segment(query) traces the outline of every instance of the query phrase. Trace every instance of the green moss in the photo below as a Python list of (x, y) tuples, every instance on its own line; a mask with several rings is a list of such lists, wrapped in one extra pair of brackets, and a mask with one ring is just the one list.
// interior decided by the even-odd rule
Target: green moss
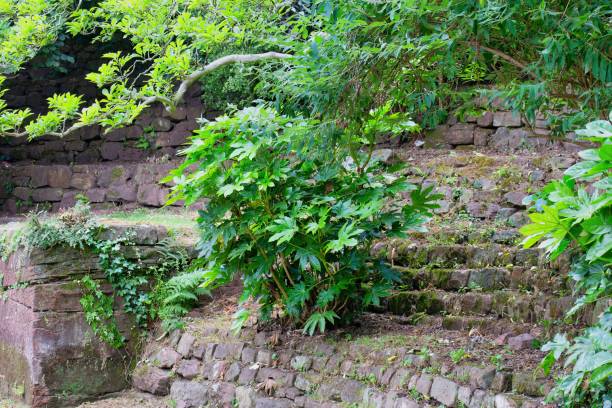
[(113, 168), (111, 172), (111, 179), (114, 181), (118, 180), (120, 178), (124, 175), (124, 168), (120, 166), (117, 166)]
[(21, 352), (10, 345), (0, 342), (0, 374), (0, 393), (20, 399), (27, 393), (30, 387), (29, 381), (30, 375), (30, 370), (28, 362)]
[(431, 283), (437, 287), (446, 288), (452, 273), (452, 270), (448, 269), (430, 269), (430, 279)]

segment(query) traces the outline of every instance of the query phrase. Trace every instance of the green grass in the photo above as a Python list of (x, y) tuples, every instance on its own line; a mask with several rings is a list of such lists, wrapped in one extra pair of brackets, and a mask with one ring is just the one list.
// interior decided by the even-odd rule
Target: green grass
[(138, 209), (131, 211), (119, 211), (112, 213), (99, 216), (99, 218), (102, 222), (106, 220), (117, 221), (136, 224), (147, 224), (160, 225), (171, 228), (191, 229), (196, 227), (195, 218), (195, 213), (184, 210), (172, 209)]

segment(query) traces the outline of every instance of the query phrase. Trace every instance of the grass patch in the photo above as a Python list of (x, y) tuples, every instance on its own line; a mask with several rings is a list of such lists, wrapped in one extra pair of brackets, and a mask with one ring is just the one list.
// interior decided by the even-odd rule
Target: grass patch
[(171, 228), (191, 229), (196, 227), (195, 217), (195, 213), (190, 211), (174, 209), (146, 209), (142, 208), (131, 211), (119, 211), (99, 216), (100, 221), (110, 220), (136, 224), (159, 225)]

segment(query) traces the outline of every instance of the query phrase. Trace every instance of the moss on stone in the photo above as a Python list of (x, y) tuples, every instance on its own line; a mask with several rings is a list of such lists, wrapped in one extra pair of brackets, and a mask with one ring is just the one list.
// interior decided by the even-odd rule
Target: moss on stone
[(111, 177), (112, 181), (115, 181), (121, 178), (124, 174), (124, 168), (120, 166), (117, 166), (113, 168), (111, 172)]

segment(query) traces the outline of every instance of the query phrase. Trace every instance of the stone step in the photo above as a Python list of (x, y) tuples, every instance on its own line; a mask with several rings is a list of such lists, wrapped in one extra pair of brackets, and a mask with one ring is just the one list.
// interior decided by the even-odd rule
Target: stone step
[[(429, 403), (468, 407), (495, 406), (510, 402), (515, 407), (531, 408), (537, 406), (553, 384), (533, 370), (543, 353), (531, 349), (530, 335), (509, 337), (507, 342), (522, 359), (521, 369), (504, 367), (505, 356), (493, 354), (502, 350), (503, 345), (493, 346), (486, 344), (492, 340), (479, 337), (466, 341), (465, 336), (448, 339), (444, 330), (440, 330), (417, 350), (418, 337), (395, 333), (329, 341), (319, 338), (305, 339), (264, 332), (238, 339), (221, 330), (209, 328), (205, 337), (187, 332), (178, 341), (151, 349), (147, 359), (134, 375), (134, 386), (144, 391), (170, 396), (180, 404), (190, 401), (197, 406), (210, 402), (236, 401), (239, 407), (338, 407), (347, 405), (377, 407), (430, 407)], [(450, 350), (464, 352), (450, 358), (448, 344), (465, 347)], [(475, 356), (490, 362), (484, 365), (473, 363)]]
[(412, 268), (471, 268), (519, 266), (525, 268), (537, 267), (549, 269), (553, 272), (566, 273), (569, 266), (569, 257), (559, 257), (553, 263), (547, 260), (543, 251), (537, 248), (528, 249), (498, 244), (479, 245), (459, 244), (423, 244), (410, 239), (394, 239), (377, 243), (373, 248), (372, 252), (373, 256), (386, 258), (391, 265)]
[[(384, 307), (390, 312), (395, 314), (409, 316), (419, 313), (435, 315), (470, 316), (489, 316), (506, 319), (520, 323), (529, 323), (558, 322), (564, 319), (566, 311), (572, 307), (576, 298), (572, 296), (558, 296), (541, 293), (525, 293), (514, 290), (496, 290), (488, 292), (476, 291), (462, 293), (433, 289), (424, 290), (399, 290), (386, 299)], [(597, 316), (601, 313), (600, 307), (585, 307), (576, 319), (580, 323), (591, 323), (597, 320)]]
[(453, 220), (453, 226), (440, 226), (435, 223), (428, 224), (428, 232), (416, 232), (411, 234), (411, 239), (416, 239), (423, 243), (466, 244), (475, 245), (497, 243), (497, 244), (514, 245), (519, 241), (521, 237), (517, 228), (502, 228), (501, 230), (499, 225), (492, 223), (488, 224), (480, 221), (469, 221), (457, 219), (459, 220)]
[(534, 266), (529, 268), (514, 266), (506, 268), (500, 267), (470, 268), (408, 268), (394, 265), (393, 270), (399, 273), (402, 279), (402, 288), (407, 289), (418, 289), (435, 288), (450, 291), (458, 291), (463, 292), (476, 290), (487, 291), (505, 289), (517, 289), (550, 293), (554, 291), (567, 293), (570, 289), (562, 276), (547, 269), (542, 270)]

